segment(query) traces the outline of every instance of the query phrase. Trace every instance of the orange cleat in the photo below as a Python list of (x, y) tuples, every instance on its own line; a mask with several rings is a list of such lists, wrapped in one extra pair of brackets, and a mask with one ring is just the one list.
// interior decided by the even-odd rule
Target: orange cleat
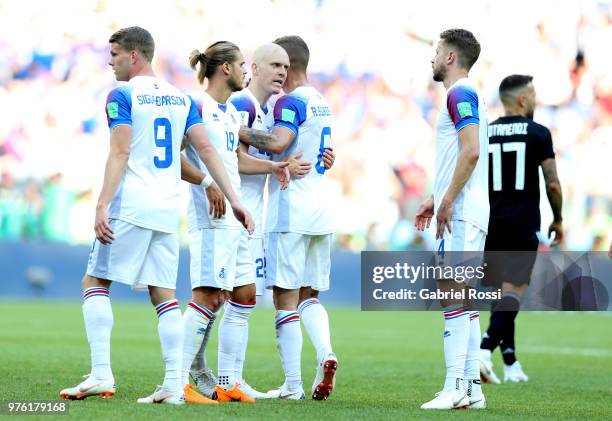
[(195, 388), (193, 384), (187, 384), (183, 390), (185, 398), (185, 402), (188, 404), (218, 404), (218, 402), (214, 400), (208, 398), (200, 394)]
[(231, 389), (226, 389), (218, 385), (215, 387), (215, 391), (212, 397), (216, 397), (217, 401), (224, 402), (236, 401), (243, 402), (256, 402), (256, 400), (248, 395), (240, 389), (240, 384), (236, 383)]

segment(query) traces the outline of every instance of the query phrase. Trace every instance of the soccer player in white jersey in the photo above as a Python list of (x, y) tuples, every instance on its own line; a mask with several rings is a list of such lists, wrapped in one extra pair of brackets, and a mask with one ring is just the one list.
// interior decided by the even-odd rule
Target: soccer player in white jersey
[(209, 169), (211, 174), (230, 201), (236, 217), (251, 230), (252, 222), (249, 214), (240, 204), (218, 155), (208, 140), (193, 100), (165, 81), (154, 76), (151, 65), (155, 44), (149, 32), (138, 27), (120, 29), (110, 37), (110, 62), (117, 80), (129, 82), (111, 91), (107, 99), (106, 110), (110, 132), (110, 149), (106, 165), (102, 189), (97, 203), (94, 229), (96, 236), (90, 255), (86, 274), (82, 280), (84, 321), (91, 352), (91, 371), (86, 380), (74, 387), (61, 390), (60, 397), (67, 399), (83, 399), (90, 396), (112, 397), (115, 393), (114, 379), (110, 364), (110, 341), (113, 319), (109, 296), (109, 288), (112, 281), (126, 284), (137, 290), (148, 290), (159, 319), (158, 330), (166, 368), (163, 384), (150, 396), (137, 400), (141, 403), (183, 404), (181, 372), (183, 332), (180, 311), (175, 295), (178, 262), (179, 188), (181, 168), (179, 158), (181, 141), (185, 135)]
[[(273, 105), (272, 96), (280, 93), (285, 80), (290, 63), (286, 51), (278, 45), (273, 43), (268, 43), (257, 48), (253, 53), (252, 78), (247, 88), (235, 93), (230, 97), (230, 101), (237, 110), (242, 125), (254, 129), (269, 132), (274, 124)], [(265, 286), (265, 276), (266, 260), (264, 252), (263, 224), (264, 202), (264, 191), (267, 181), (267, 175), (250, 175), (241, 173), (241, 199), (251, 214), (255, 223), (255, 232), (249, 238), (249, 245), (254, 263), (255, 271), (252, 276), (256, 281), (256, 292), (258, 296), (263, 294)], [(244, 324), (245, 336), (241, 349), (237, 355), (234, 370), (245, 392), (256, 399), (262, 399), (269, 396), (253, 390), (243, 378), (243, 368), (248, 340), (248, 324)], [(308, 161), (300, 160), (301, 153), (290, 155), (288, 160), (291, 179), (301, 179), (312, 169), (312, 164)], [(240, 149), (240, 153), (247, 153), (261, 159), (270, 159), (272, 154), (248, 145), (244, 145)], [(326, 170), (331, 167), (335, 156), (331, 150), (326, 150), (324, 156)]]
[[(229, 214), (217, 219), (209, 217), (209, 204), (200, 186), (192, 186), (188, 217), (190, 242), (192, 298), (184, 315), (185, 335), (183, 369), (183, 383), (187, 386), (190, 370), (201, 392), (208, 395), (211, 390), (203, 390), (201, 383), (209, 381), (211, 376), (202, 376), (200, 371), (205, 370), (204, 357), (206, 342), (217, 313), (224, 302), (228, 291), (233, 293), (219, 330), (219, 357), (218, 384), (214, 389), (215, 398), (220, 401), (232, 401), (253, 402), (253, 398), (243, 391), (234, 371), (236, 356), (242, 346), (245, 329), (251, 310), (254, 305), (256, 291), (253, 264), (248, 244), (248, 235), (236, 218)], [(190, 56), (190, 66), (197, 71), (200, 84), (207, 78), (207, 87), (202, 97), (201, 113), (208, 136), (222, 158), (234, 189), (240, 195), (240, 182), (239, 171), (251, 174), (274, 174), (285, 188), (288, 182), (288, 164), (258, 159), (247, 154), (238, 154), (240, 131), (253, 131), (240, 126), (235, 108), (227, 101), (231, 93), (242, 89), (245, 73), (243, 56), (236, 44), (226, 41), (213, 43), (202, 54), (196, 49)], [(207, 172), (192, 146), (187, 146), (186, 153), (188, 160), (202, 171)]]
[[(438, 115), (435, 136), (436, 157), (434, 194), (417, 210), (415, 226), (421, 230), (428, 227), (435, 212), (437, 222), (436, 235), (439, 253), (450, 252), (483, 252), (488, 225), (489, 212), (488, 191), (488, 131), (485, 104), (472, 81), (468, 79), (468, 73), (480, 54), (480, 45), (472, 33), (463, 29), (451, 29), (441, 33), (432, 64), (434, 81), (442, 82), (446, 90), (446, 96), (442, 102)], [(468, 309), (460, 300), (444, 300), (440, 303), (445, 308), (444, 347), (447, 374), (443, 390), (432, 400), (422, 405), (421, 409), (449, 409), (467, 407), (478, 409), (486, 407), (485, 399), (481, 389), (479, 371), (479, 352), (480, 334), (479, 313)], [(454, 280), (439, 281), (439, 289), (462, 288)]]
[(313, 399), (325, 400), (332, 392), (338, 361), (332, 350), (327, 312), (318, 299), (319, 292), (329, 290), (330, 253), (333, 224), (328, 201), (325, 196), (326, 179), (323, 152), (331, 147), (331, 113), (328, 103), (316, 89), (308, 85), (307, 74), (309, 51), (305, 41), (297, 36), (286, 36), (273, 41), (284, 48), (290, 58), (290, 66), (283, 88), (286, 94), (277, 101), (274, 108), (274, 118), (273, 139), (266, 142), (247, 141), (251, 146), (273, 152), (273, 159), (279, 161), (296, 152), (302, 152), (302, 159), (312, 162), (314, 168), (304, 178), (292, 181), (288, 189), (281, 191), (279, 183), (274, 179), (269, 181), (269, 199), (266, 226), (266, 286), (273, 289), (276, 311), (276, 337), (286, 380), (279, 390), (269, 391), (269, 396), (290, 399), (304, 399), (301, 375), (301, 360), (302, 336), (299, 322), (301, 318), (317, 352), (318, 366), (317, 373), (311, 390)]

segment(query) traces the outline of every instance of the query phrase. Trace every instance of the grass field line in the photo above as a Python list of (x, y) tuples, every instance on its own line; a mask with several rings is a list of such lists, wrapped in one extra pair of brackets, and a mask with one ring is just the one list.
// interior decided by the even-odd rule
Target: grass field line
[(543, 346), (533, 346), (525, 345), (520, 347), (520, 352), (540, 354), (550, 354), (571, 355), (595, 357), (612, 357), (612, 350), (597, 348), (583, 348), (565, 347)]

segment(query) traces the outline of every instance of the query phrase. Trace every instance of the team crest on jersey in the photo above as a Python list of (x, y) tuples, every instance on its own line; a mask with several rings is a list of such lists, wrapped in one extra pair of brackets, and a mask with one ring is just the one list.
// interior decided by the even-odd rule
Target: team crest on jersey
[(262, 119), (260, 115), (258, 113), (257, 118), (257, 122), (261, 124), (262, 124)]
[(212, 115), (213, 121), (220, 121), (218, 114), (214, 113)]
[(159, 85), (157, 83), (153, 83), (154, 90), (155, 89), (159, 89)]
[(225, 268), (221, 268), (220, 272), (219, 272), (218, 276), (220, 279), (224, 279), (225, 277)]

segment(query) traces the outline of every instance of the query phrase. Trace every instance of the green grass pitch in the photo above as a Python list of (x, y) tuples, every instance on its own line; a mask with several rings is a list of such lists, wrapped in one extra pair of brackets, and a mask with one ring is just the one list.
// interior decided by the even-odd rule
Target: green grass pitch
[[(518, 355), (531, 380), (528, 384), (484, 386), (489, 408), (483, 411), (424, 412), (418, 407), (442, 387), (444, 372), (442, 341), (442, 315), (432, 312), (361, 312), (356, 309), (329, 308), (334, 348), (339, 358), (337, 388), (327, 402), (263, 401), (252, 404), (229, 403), (216, 406), (191, 406), (137, 405), (136, 399), (151, 393), (164, 375), (153, 307), (138, 304), (113, 302), (115, 321), (112, 339), (112, 363), (118, 389), (115, 399), (103, 400), (93, 397), (81, 402), (70, 402), (69, 417), (84, 419), (204, 419), (209, 420), (232, 419), (336, 420), (433, 418), (438, 419), (612, 419), (612, 313), (520, 313), (518, 320)], [(61, 388), (76, 385), (89, 370), (89, 351), (83, 326), (81, 309), (79, 303), (0, 301), (0, 324), (1, 400), (29, 400), (58, 399)], [(245, 376), (251, 385), (263, 391), (279, 386), (283, 379), (274, 337), (273, 310), (259, 307), (252, 315)], [(315, 370), (314, 351), (304, 331), (304, 347), (302, 365), (305, 390), (309, 391)], [(209, 365), (216, 369), (217, 336), (215, 331), (207, 353)], [(500, 355), (496, 353), (495, 359), (497, 375), (502, 375)], [(480, 325), (484, 328), (489, 315), (483, 314)]]

